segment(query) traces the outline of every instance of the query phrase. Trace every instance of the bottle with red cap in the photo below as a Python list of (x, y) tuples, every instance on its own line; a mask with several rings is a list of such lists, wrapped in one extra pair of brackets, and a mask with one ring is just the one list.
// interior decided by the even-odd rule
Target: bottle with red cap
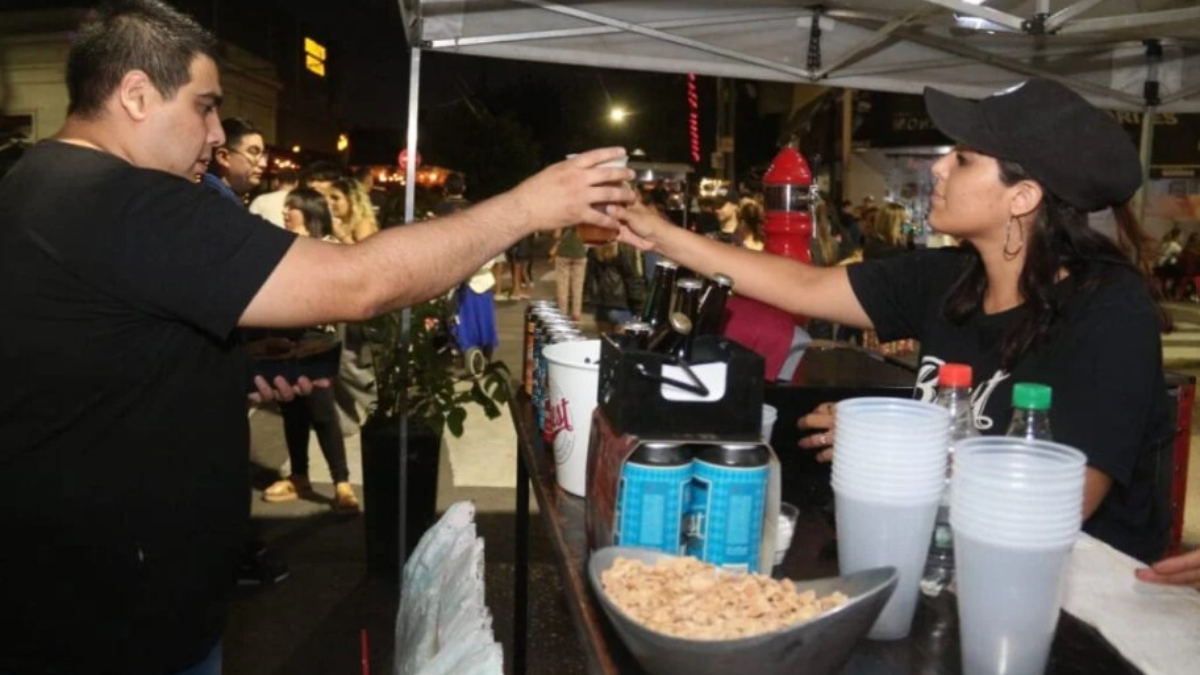
[[(955, 443), (977, 435), (971, 396), (972, 368), (967, 364), (946, 363), (939, 368), (937, 404), (947, 409), (951, 417), (951, 427), (949, 453), (952, 462)], [(949, 473), (948, 469), (946, 485), (939, 503), (933, 536), (920, 586), (922, 593), (928, 596), (937, 596), (953, 579), (954, 567), (953, 539), (950, 524), (949, 501)]]

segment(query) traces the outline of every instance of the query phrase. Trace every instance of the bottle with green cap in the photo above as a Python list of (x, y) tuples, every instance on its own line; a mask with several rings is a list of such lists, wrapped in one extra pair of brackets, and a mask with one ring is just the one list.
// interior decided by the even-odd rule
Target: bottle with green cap
[(1024, 438), (1030, 440), (1038, 439), (1045, 440), (1052, 440), (1049, 414), (1052, 400), (1052, 388), (1044, 384), (1021, 382), (1014, 385), (1012, 395), (1012, 417), (1006, 436)]

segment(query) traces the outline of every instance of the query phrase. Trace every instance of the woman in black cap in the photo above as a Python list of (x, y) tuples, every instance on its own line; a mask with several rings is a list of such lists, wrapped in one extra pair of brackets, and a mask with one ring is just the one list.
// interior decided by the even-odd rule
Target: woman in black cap
[[(737, 292), (799, 314), (878, 332), (881, 340), (916, 338), (922, 345), (916, 397), (934, 401), (938, 367), (947, 361), (970, 364), (976, 375), (974, 401), (980, 433), (1003, 434), (1009, 424), (1012, 383), (1024, 380), (1048, 384), (1055, 390), (1051, 424), (1055, 439), (1081, 449), (1089, 456), (1084, 501), (1085, 531), (1142, 560), (1156, 560), (1164, 551), (1168, 518), (1165, 496), (1156, 487), (1155, 472), (1171, 433), (1159, 338), (1166, 321), (1142, 266), (1146, 237), (1126, 204), (1141, 185), (1142, 168), (1131, 140), (1112, 118), (1055, 81), (1035, 80), (977, 102), (926, 89), (927, 111), (939, 129), (959, 144), (933, 166), (935, 182), (927, 221), (934, 229), (961, 239), (960, 248), (927, 250), (847, 267), (814, 268), (786, 258), (734, 250), (689, 234), (635, 208), (620, 214), (627, 226), (622, 238), (704, 274), (724, 273), (733, 277)], [(832, 439), (831, 418), (826, 413), (802, 419), (801, 425), (827, 429), (801, 442), (806, 447), (827, 447)], [(1088, 226), (1088, 213), (1111, 207), (1119, 230), (1115, 241)]]

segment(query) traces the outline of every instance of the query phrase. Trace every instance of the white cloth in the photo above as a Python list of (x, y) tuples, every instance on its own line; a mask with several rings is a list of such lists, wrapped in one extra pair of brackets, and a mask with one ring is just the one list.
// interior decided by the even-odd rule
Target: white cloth
[(286, 228), (283, 212), (287, 195), (290, 190), (278, 190), (271, 192), (265, 193), (257, 197), (250, 203), (249, 208), (250, 213), (258, 215), (281, 228)]
[(476, 293), (481, 294), (495, 287), (497, 280), (492, 270), (495, 264), (506, 262), (502, 253), (486, 263), (478, 270), (477, 270), (467, 282), (468, 287)]
[(1137, 560), (1086, 534), (1081, 534), (1069, 559), (1063, 609), (1094, 627), (1124, 656), (1147, 675), (1174, 675), (1197, 672), (1200, 662), (1200, 593), (1188, 587), (1155, 585), (1136, 580), (1133, 571), (1145, 566)]

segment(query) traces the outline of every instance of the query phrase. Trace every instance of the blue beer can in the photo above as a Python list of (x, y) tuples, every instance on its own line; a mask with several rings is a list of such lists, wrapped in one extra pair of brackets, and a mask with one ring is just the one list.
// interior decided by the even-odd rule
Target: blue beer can
[(694, 455), (690, 506), (687, 518), (687, 554), (719, 567), (744, 571), (758, 571), (758, 566), (769, 473), (769, 452), (764, 446), (754, 443), (727, 443), (700, 448)]
[(687, 553), (683, 528), (684, 519), (689, 503), (689, 490), (693, 472), (693, 464), (690, 449), (685, 445), (663, 442), (647, 442), (639, 446), (626, 461), (622, 469), (615, 505), (613, 544), (652, 549), (675, 555)]
[(554, 343), (554, 334), (570, 331), (572, 325), (569, 320), (561, 317), (545, 317), (536, 331), (533, 352), (534, 363), (531, 401), (533, 406), (536, 424), (539, 432), (545, 431), (545, 407), (548, 400), (547, 378), (548, 364), (543, 355), (543, 349), (547, 346)]

